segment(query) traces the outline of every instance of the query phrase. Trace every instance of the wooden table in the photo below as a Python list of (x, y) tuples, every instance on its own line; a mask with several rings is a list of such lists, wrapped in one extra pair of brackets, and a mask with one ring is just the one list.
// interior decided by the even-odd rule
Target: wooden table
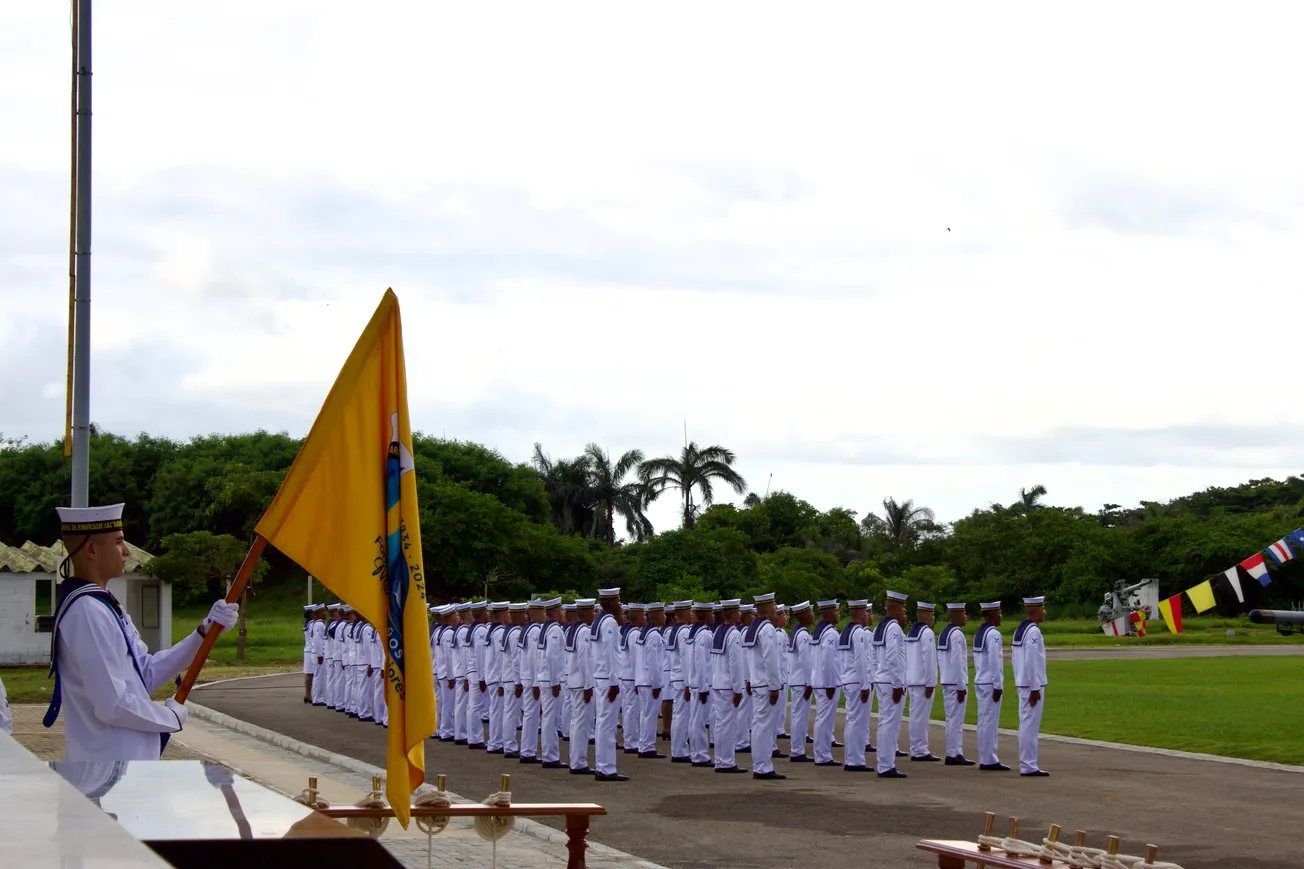
[(1043, 861), (1037, 857), (1010, 857), (996, 847), (989, 851), (980, 851), (976, 843), (958, 840), (923, 840), (916, 844), (918, 849), (938, 854), (938, 869), (963, 869), (968, 864), (972, 864), (1003, 869), (1029, 869), (1036, 866), (1042, 869), (1063, 869), (1070, 864), (1063, 861)]
[[(504, 808), (475, 803), (459, 803), (447, 807), (433, 806), (411, 806), (410, 811), (412, 817), (436, 817), (447, 818), (462, 817), (565, 817), (568, 840), (568, 869), (585, 869), (585, 851), (591, 816), (606, 815), (606, 809), (600, 805), (589, 803), (562, 804), (548, 803), (514, 803)], [(378, 809), (343, 806), (315, 809), (322, 814), (334, 818), (393, 817), (393, 809), (389, 807)]]

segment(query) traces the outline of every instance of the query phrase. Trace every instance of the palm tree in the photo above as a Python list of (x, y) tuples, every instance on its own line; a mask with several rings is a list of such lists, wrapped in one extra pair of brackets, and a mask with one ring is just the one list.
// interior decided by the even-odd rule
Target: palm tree
[(638, 467), (644, 460), (643, 452), (636, 449), (625, 452), (613, 466), (608, 453), (596, 444), (590, 442), (585, 449), (584, 457), (587, 461), (590, 475), (590, 485), (595, 504), (596, 536), (600, 536), (612, 547), (615, 542), (614, 520), (617, 512), (624, 518), (627, 531), (631, 539), (641, 541), (653, 534), (653, 527), (643, 511), (657, 495), (649, 485), (639, 480), (624, 481), (625, 476)]
[(915, 505), (911, 499), (898, 504), (892, 496), (883, 500), (884, 513), (882, 517), (884, 531), (889, 539), (893, 550), (898, 552), (912, 547), (922, 531), (934, 524), (935, 514), (930, 508)]
[(747, 494), (743, 501), (744, 508), (750, 508), (758, 506), (762, 503), (762, 498), (753, 492)]
[(684, 528), (694, 528), (698, 507), (693, 503), (692, 494), (695, 488), (700, 492), (703, 505), (708, 506), (714, 502), (713, 480), (722, 481), (740, 495), (746, 491), (746, 482), (732, 467), (736, 454), (720, 445), (713, 445), (700, 450), (695, 441), (684, 446), (680, 458), (667, 456), (643, 462), (639, 469), (640, 478), (658, 494), (668, 487), (680, 490), (683, 497)]
[(1025, 512), (1045, 508), (1040, 502), (1041, 498), (1047, 494), (1047, 490), (1044, 485), (1038, 484), (1029, 489), (1021, 488), (1019, 492), (1021, 505)]
[(543, 483), (549, 499), (552, 521), (564, 534), (585, 533), (592, 529), (594, 516), (593, 505), (594, 501), (588, 456), (584, 455), (572, 460), (554, 460), (543, 451), (540, 443), (535, 442), (532, 463)]

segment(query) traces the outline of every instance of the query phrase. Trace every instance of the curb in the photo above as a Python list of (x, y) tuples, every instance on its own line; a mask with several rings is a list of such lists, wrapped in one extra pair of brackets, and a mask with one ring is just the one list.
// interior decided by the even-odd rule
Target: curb
[[(188, 700), (186, 707), (189, 715), (227, 729), (242, 733), (267, 743), (311, 759), (327, 763), (367, 777), (387, 775), (386, 770), (351, 757), (335, 753), (314, 745), (300, 741), (209, 708), (193, 700)], [(514, 830), (545, 842), (563, 847), (568, 843), (568, 834), (528, 818), (517, 817)], [(626, 861), (641, 869), (668, 869), (661, 865), (590, 840), (586, 843), (591, 857), (604, 860)], [(423, 783), (414, 793), (434, 792), (434, 787)], [(445, 792), (457, 800), (470, 800), (451, 791)], [(263, 678), (256, 676), (240, 678)]]

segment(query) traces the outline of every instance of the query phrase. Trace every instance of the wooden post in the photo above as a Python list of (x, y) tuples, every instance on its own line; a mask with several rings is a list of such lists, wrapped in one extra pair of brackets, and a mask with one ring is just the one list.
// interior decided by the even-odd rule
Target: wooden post
[[(204, 638), (200, 648), (187, 671), (182, 683), (174, 697), (177, 703), (184, 703), (197, 677), (222, 630), (220, 626), (213, 624), (210, 628)], [(256, 535), (254, 541), (239, 570), (226, 597), (226, 602), (234, 602), (240, 599), (267, 542), (261, 535)]]
[(567, 869), (585, 869), (586, 865), (585, 859), (586, 841), (589, 830), (589, 819), (587, 815), (566, 815), (566, 830), (568, 837), (568, 855)]
[[(992, 812), (985, 813), (985, 821), (982, 836), (991, 836), (994, 826), (996, 815)], [(977, 848), (981, 851), (990, 851), (992, 846), (980, 843)]]

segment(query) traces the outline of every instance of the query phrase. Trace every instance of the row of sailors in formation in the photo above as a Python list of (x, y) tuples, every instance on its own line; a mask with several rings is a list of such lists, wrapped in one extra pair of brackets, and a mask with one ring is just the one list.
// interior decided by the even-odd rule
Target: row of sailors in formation
[[(917, 602), (918, 620), (906, 628), (906, 594), (887, 592), (887, 616), (875, 626), (869, 601), (849, 600), (850, 622), (839, 631), (840, 607), (838, 600), (777, 606), (773, 593), (756, 596), (754, 606), (736, 600), (622, 605), (616, 588), (564, 606), (560, 598), (519, 603), (485, 601), (430, 607), (436, 621), (430, 636), (437, 701), (437, 739), (509, 757), (607, 781), (628, 780), (617, 772), (617, 726), (623, 733), (623, 753), (658, 759), (657, 738), (668, 737), (671, 761), (740, 774), (736, 752), (751, 752), (754, 779), (782, 779), (771, 761), (782, 757), (775, 740), (790, 738), (789, 760), (902, 779), (896, 757), (926, 762), (943, 760), (930, 752), (928, 723), (940, 685), (945, 712), (945, 764), (973, 766), (962, 752), (963, 723), (969, 690), (969, 644), (961, 629), (967, 622), (964, 603), (947, 604), (948, 626), (934, 633), (935, 605)], [(1045, 653), (1038, 624), (1045, 616), (1042, 597), (1024, 598), (1028, 616), (1015, 633), (1012, 658), (1020, 705), (1020, 772), (1028, 776), (1048, 775), (1037, 764), (1037, 743), (1046, 679)], [(984, 620), (973, 646), (980, 769), (1008, 771), (997, 756), (997, 733), (1004, 683), (1000, 601), (981, 603)], [(876, 736), (879, 745), (896, 747), (908, 703), (909, 753), (876, 750), (869, 737), (869, 715), (876, 696), (879, 714)], [(841, 696), (846, 696), (843, 764), (833, 760), (835, 718)], [(658, 716), (665, 701), (671, 704), (669, 733), (658, 732)], [(560, 761), (560, 739), (570, 741), (569, 763)], [(587, 746), (593, 741), (597, 769), (589, 768)], [(815, 706), (813, 739), (807, 739), (812, 699)], [(875, 767), (867, 765), (868, 752), (876, 752)]]
[(314, 604), (305, 607), (303, 672), (305, 676), (304, 703), (327, 707), (363, 721), (388, 727), (388, 715), (384, 683), (385, 651), (379, 632), (348, 604)]

